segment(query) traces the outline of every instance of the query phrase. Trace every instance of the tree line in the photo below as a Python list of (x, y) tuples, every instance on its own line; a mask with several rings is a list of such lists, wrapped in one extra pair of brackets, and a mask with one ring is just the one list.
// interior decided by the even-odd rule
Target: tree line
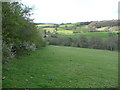
[(42, 47), (46, 45), (46, 43), (41, 36), (40, 33), (37, 28), (34, 24), (32, 19), (28, 18), (32, 15), (31, 12), (32, 8), (29, 8), (28, 6), (21, 4), (23, 3), (17, 2), (3, 2), (2, 5), (2, 33), (3, 45), (2, 43), (3, 47), (3, 59), (8, 59), (18, 56), (22, 55), (29, 51), (34, 50), (37, 48), (38, 48)]
[(51, 37), (47, 38), (47, 39), (50, 45), (54, 45), (67, 46), (77, 47), (84, 48), (99, 49), (107, 50), (116, 51), (118, 50), (118, 37), (117, 35), (113, 33), (109, 33), (108, 38), (109, 39), (103, 39), (102, 37), (98, 36), (94, 36), (88, 37), (84, 35), (80, 35), (82, 36), (76, 38), (64, 37), (61, 38), (54, 35), (50, 38)]

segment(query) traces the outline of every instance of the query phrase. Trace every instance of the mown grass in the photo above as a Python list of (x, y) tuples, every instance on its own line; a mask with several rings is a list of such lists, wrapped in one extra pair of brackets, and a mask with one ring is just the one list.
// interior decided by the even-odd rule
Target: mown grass
[(100, 28), (96, 28), (96, 30), (101, 31), (105, 31), (103, 30), (108, 29), (108, 27), (102, 27)]
[(48, 31), (51, 32), (51, 33), (55, 31), (55, 28), (44, 28), (44, 31), (45, 29), (48, 33)]
[(70, 37), (74, 38), (79, 37), (82, 35), (84, 35), (88, 37), (88, 38), (92, 36), (98, 36), (104, 39), (108, 39), (109, 33), (110, 32), (94, 32), (80, 33), (76, 33), (68, 34), (64, 34), (64, 30), (61, 34), (58, 34), (59, 37)]
[(35, 25), (40, 27), (49, 26), (55, 26), (52, 24), (43, 24), (39, 25)]
[(88, 28), (88, 25), (84, 25), (80, 27), (75, 28), (78, 30), (84, 30)]
[(71, 23), (73, 24), (69, 24), (61, 25), (58, 27), (63, 28), (66, 26), (69, 26), (67, 27), (71, 26), (75, 26), (77, 24), (75, 23)]
[(59, 34), (70, 35), (74, 34), (73, 33), (73, 31), (71, 30), (61, 30), (56, 32)]
[(40, 25), (35, 25), (38, 26), (55, 26), (52, 24), (42, 24)]
[(71, 47), (57, 46), (48, 46), (37, 51), (33, 51), (30, 55), (21, 57), (10, 61), (4, 65), (3, 66), (3, 78), (4, 76), (3, 84), (3, 88), (91, 88), (106, 88), (117, 87), (118, 79), (118, 53), (116, 52), (102, 50), (88, 49)]

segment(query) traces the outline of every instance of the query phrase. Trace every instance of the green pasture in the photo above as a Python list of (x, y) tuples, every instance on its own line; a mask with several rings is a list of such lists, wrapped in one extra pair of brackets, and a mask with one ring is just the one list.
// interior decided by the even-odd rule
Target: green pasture
[(30, 55), (23, 56), (15, 59), (7, 61), (3, 66), (3, 88), (114, 88), (118, 86), (118, 53), (113, 51), (101, 50), (91, 49), (77, 48), (73, 47), (55, 46), (48, 46), (46, 47), (36, 51), (31, 52)]
[(55, 31), (55, 28), (44, 28), (44, 31), (45, 29), (48, 33), (48, 31), (51, 32), (51, 33)]
[(107, 39), (109, 35), (109, 32), (89, 32), (85, 33), (74, 33), (70, 34), (66, 34), (62, 33), (57, 35), (60, 37), (74, 37), (72, 38), (81, 37), (79, 36), (84, 35), (88, 37), (94, 36), (98, 36), (104, 38), (102, 39)]
[(76, 23), (70, 23), (72, 24), (67, 24), (61, 25), (58, 27), (63, 28), (66, 26), (69, 26), (67, 27), (76, 25)]
[(40, 27), (49, 26), (55, 26), (52, 24), (43, 24), (39, 25), (35, 25)]
[(61, 30), (56, 32), (59, 34), (70, 35), (74, 34), (73, 33), (73, 31), (71, 30)]
[(84, 25), (80, 27), (75, 28), (77, 29), (75, 30), (83, 30), (88, 29), (88, 25)]
[(108, 27), (102, 27), (100, 28), (96, 28), (96, 30), (101, 31), (105, 31), (103, 30), (108, 29)]

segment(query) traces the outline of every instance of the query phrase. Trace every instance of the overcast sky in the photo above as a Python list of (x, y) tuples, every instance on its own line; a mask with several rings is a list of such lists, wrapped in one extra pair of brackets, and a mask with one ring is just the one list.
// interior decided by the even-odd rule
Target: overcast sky
[(118, 1), (120, 0), (22, 0), (23, 3), (30, 7), (34, 8), (33, 11), (34, 15), (30, 18), (34, 19), (34, 22), (39, 23), (65, 23), (74, 22), (91, 21), (104, 20), (108, 20), (117, 19), (118, 17)]

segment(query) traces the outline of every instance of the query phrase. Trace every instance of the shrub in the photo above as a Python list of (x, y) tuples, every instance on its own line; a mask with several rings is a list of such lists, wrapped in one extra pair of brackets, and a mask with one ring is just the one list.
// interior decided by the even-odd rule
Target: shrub
[(49, 38), (49, 40), (48, 41), (50, 45), (55, 45), (70, 46), (84, 48), (100, 49), (109, 50), (113, 50), (111, 51), (116, 50), (118, 50), (118, 38), (116, 34), (110, 34), (107, 40), (102, 39), (102, 37), (98, 36), (92, 36), (89, 38), (86, 37), (88, 36), (82, 35), (78, 38), (70, 38), (66, 37), (62, 38)]
[(80, 36), (77, 40), (79, 44), (79, 47), (83, 48), (87, 48), (88, 46), (88, 40), (86, 36), (82, 35), (83, 36)]
[[(21, 3), (15, 2), (9, 3), (11, 2), (6, 2), (2, 3), (2, 29), (3, 33), (2, 34), (3, 36), (3, 40), (5, 44), (2, 46), (4, 46), (3, 49), (3, 57), (7, 57), (10, 51), (11, 52), (16, 51), (16, 55), (20, 55), (24, 54), (24, 52), (28, 51), (23, 44), (24, 42), (28, 42), (27, 43), (30, 51), (31, 50), (30, 47), (32, 48), (33, 44), (35, 46), (33, 47), (39, 48), (43, 46), (45, 46), (46, 42), (42, 39), (41, 35), (37, 29), (38, 28), (34, 25), (33, 20), (32, 20), (28, 17), (32, 14), (30, 12), (32, 9), (26, 6)], [(9, 44), (10, 46), (12, 43), (12, 48), (10, 48), (12, 50), (5, 49), (7, 46), (9, 49)]]

